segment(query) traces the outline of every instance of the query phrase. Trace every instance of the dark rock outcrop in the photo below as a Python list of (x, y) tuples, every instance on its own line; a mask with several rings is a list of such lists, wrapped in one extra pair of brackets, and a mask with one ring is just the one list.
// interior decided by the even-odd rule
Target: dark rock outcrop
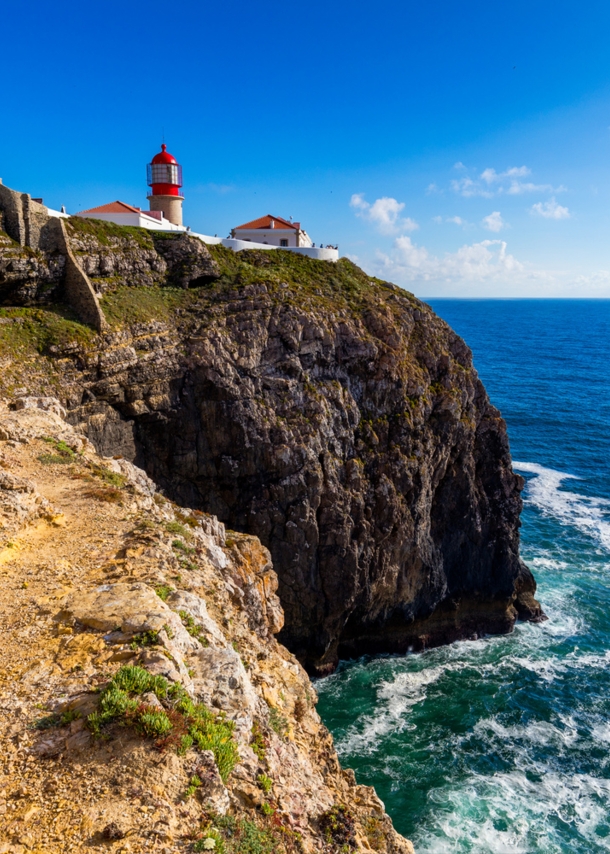
[(193, 287), (207, 283), (219, 277), (219, 271), (218, 264), (213, 260), (207, 247), (198, 239), (183, 233), (177, 235), (161, 232), (152, 233), (156, 250), (166, 262), (168, 271), (167, 284), (176, 287), (186, 288)]
[[(210, 282), (219, 276), (218, 266), (206, 246), (198, 239), (186, 233), (147, 232), (142, 229), (123, 227), (93, 219), (73, 217), (65, 221), (66, 236), (72, 253), (81, 269), (90, 279), (96, 293), (100, 295), (123, 286), (133, 287), (162, 286), (185, 288), (193, 287)], [(64, 281), (67, 264), (66, 254), (56, 242), (48, 249), (24, 247), (0, 230), (0, 305), (48, 305), (65, 299)]]
[(63, 280), (66, 258), (56, 253), (45, 254), (21, 246), (0, 230), (0, 305), (46, 305), (58, 300)]
[(316, 674), (330, 671), (341, 656), (422, 648), (484, 633), (509, 632), (517, 618), (541, 619), (533, 577), (519, 557), (520, 478), (512, 470), (505, 424), (477, 377), (468, 347), (430, 308), (399, 288), (370, 279), (346, 259), (334, 265), (284, 253), (233, 253), (213, 247), (218, 272), (194, 259), (195, 279), (209, 284), (191, 293), (162, 320), (127, 324), (77, 352), (55, 347), (52, 357), (63, 359), (64, 398), (73, 422), (80, 425), (103, 453), (133, 457), (174, 500), (213, 513), (231, 528), (257, 535), (271, 551), (286, 619), (281, 638)]

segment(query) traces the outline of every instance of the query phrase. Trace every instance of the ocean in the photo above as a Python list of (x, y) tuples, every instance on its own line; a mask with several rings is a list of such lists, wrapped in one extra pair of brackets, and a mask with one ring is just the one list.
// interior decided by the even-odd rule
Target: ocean
[(490, 397), (506, 418), (515, 470), (526, 477), (520, 551), (538, 581), (538, 596), (549, 619), (541, 625), (518, 624), (513, 634), (467, 642), (404, 657), (377, 657), (342, 663), (335, 674), (315, 683), (320, 695), (319, 712), (332, 733), (343, 765), (353, 768), (360, 783), (374, 785), (399, 831), (413, 841), (417, 854), (593, 854), (610, 851), (610, 300), (443, 300), (428, 301), (471, 347), (476, 367)]

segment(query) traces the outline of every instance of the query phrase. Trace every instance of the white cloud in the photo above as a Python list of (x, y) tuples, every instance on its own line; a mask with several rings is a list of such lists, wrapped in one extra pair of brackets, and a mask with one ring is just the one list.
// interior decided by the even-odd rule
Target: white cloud
[(460, 161), (459, 161), (455, 163), (453, 167), (455, 169), (462, 170), (466, 169), (465, 165)]
[(419, 224), (409, 217), (404, 218), (400, 215), (406, 205), (390, 197), (383, 197), (378, 199), (372, 204), (366, 201), (363, 194), (353, 194), (350, 201), (350, 206), (356, 210), (357, 215), (374, 223), (382, 234), (394, 234), (400, 231), (413, 231), (419, 228)]
[(559, 205), (556, 201), (554, 197), (548, 201), (543, 203), (541, 202), (534, 204), (531, 209), (531, 213), (541, 216), (548, 219), (555, 219), (557, 220), (570, 218), (569, 208)]
[(555, 193), (564, 192), (568, 189), (562, 185), (555, 187), (549, 184), (542, 184), (538, 185), (530, 182), (525, 183), (517, 181), (511, 181), (509, 188), (505, 191), (510, 195), (514, 195), (532, 192), (544, 192)]
[(604, 270), (600, 270), (588, 275), (580, 275), (575, 278), (573, 282), (574, 296), (580, 296), (585, 295), (589, 297), (598, 297), (607, 298), (610, 294), (610, 271)]
[(481, 173), (480, 178), (488, 184), (491, 184), (500, 182), (507, 178), (514, 179), (527, 176), (527, 175), (531, 174), (531, 170), (527, 166), (512, 167), (498, 174), (494, 168), (487, 168)]
[(467, 226), (468, 222), (459, 216), (445, 217), (439, 215), (432, 218), (433, 222), (440, 224), (444, 222), (454, 224), (460, 226)]
[(503, 219), (499, 211), (495, 211), (482, 219), (482, 224), (485, 229), (495, 233), (499, 232), (506, 226), (506, 222)]
[(460, 247), (455, 253), (447, 253), (442, 257), (431, 255), (425, 247), (416, 245), (408, 235), (402, 235), (395, 240), (394, 249), (390, 255), (378, 253), (379, 274), (407, 283), (422, 283), (434, 281), (438, 283), (463, 283), (470, 284), (497, 280), (504, 281), (510, 276), (518, 275), (522, 276), (526, 271), (524, 265), (507, 252), (507, 242), (498, 239), (488, 240)]
[(501, 172), (497, 172), (494, 168), (489, 167), (485, 169), (478, 175), (466, 175), (459, 179), (451, 179), (451, 189), (466, 198), (477, 196), (488, 198), (503, 194), (516, 195), (533, 192), (540, 192), (557, 193), (566, 191), (566, 187), (562, 185), (557, 187), (550, 184), (538, 184), (519, 180), (531, 174), (531, 170), (526, 165), (518, 167), (511, 167)]
[(492, 198), (494, 193), (484, 187), (477, 181), (476, 182), (471, 178), (467, 176), (460, 179), (453, 179), (451, 182), (451, 188), (457, 193), (465, 197), (481, 196), (487, 198)]

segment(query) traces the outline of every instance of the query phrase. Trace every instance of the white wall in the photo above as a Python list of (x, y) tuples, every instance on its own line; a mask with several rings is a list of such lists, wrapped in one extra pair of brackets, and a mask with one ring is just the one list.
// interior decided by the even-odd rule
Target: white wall
[(308, 257), (335, 262), (339, 260), (339, 250), (334, 248), (312, 247), (298, 247), (290, 250), (295, 253), (305, 255)]
[(303, 255), (320, 260), (335, 262), (339, 260), (339, 253), (337, 249), (333, 249), (306, 247), (277, 247), (270, 244), (265, 244), (246, 241), (235, 238), (228, 238), (224, 239), (216, 237), (212, 237), (193, 232), (190, 232), (191, 235), (200, 239), (207, 244), (221, 244), (231, 249), (236, 252), (249, 249), (259, 249), (271, 251), (275, 251), (281, 249)]
[(297, 231), (290, 229), (282, 229), (281, 228), (264, 230), (260, 229), (241, 229), (235, 230), (235, 239), (254, 242), (261, 244), (268, 244), (274, 246), (279, 247), (282, 239), (288, 240), (288, 247), (297, 247)]
[(144, 211), (139, 213), (84, 213), (78, 215), (84, 218), (92, 218), (114, 223), (120, 225), (142, 227), (152, 230), (169, 231), (178, 231), (183, 232), (187, 229), (182, 226), (177, 226), (165, 219), (160, 221), (153, 217), (146, 216)]
[(54, 210), (47, 207), (46, 210), (47, 210), (47, 214), (51, 217), (60, 218), (69, 218), (70, 216), (69, 214)]

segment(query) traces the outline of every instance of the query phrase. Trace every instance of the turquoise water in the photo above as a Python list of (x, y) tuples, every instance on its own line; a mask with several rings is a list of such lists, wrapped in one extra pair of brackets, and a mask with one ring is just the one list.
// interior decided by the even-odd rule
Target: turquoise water
[(539, 597), (550, 620), (540, 625), (519, 624), (512, 635), (458, 643), (422, 654), (345, 662), (333, 676), (318, 682), (320, 714), (333, 734), (343, 763), (355, 770), (359, 782), (375, 786), (398, 830), (413, 840), (417, 854), (492, 854), (610, 852), (610, 337), (610, 301), (547, 301), (437, 300), (430, 304), (471, 345), (476, 366), (492, 399), (507, 420), (515, 468), (527, 478), (522, 534), (522, 555), (537, 577)]

